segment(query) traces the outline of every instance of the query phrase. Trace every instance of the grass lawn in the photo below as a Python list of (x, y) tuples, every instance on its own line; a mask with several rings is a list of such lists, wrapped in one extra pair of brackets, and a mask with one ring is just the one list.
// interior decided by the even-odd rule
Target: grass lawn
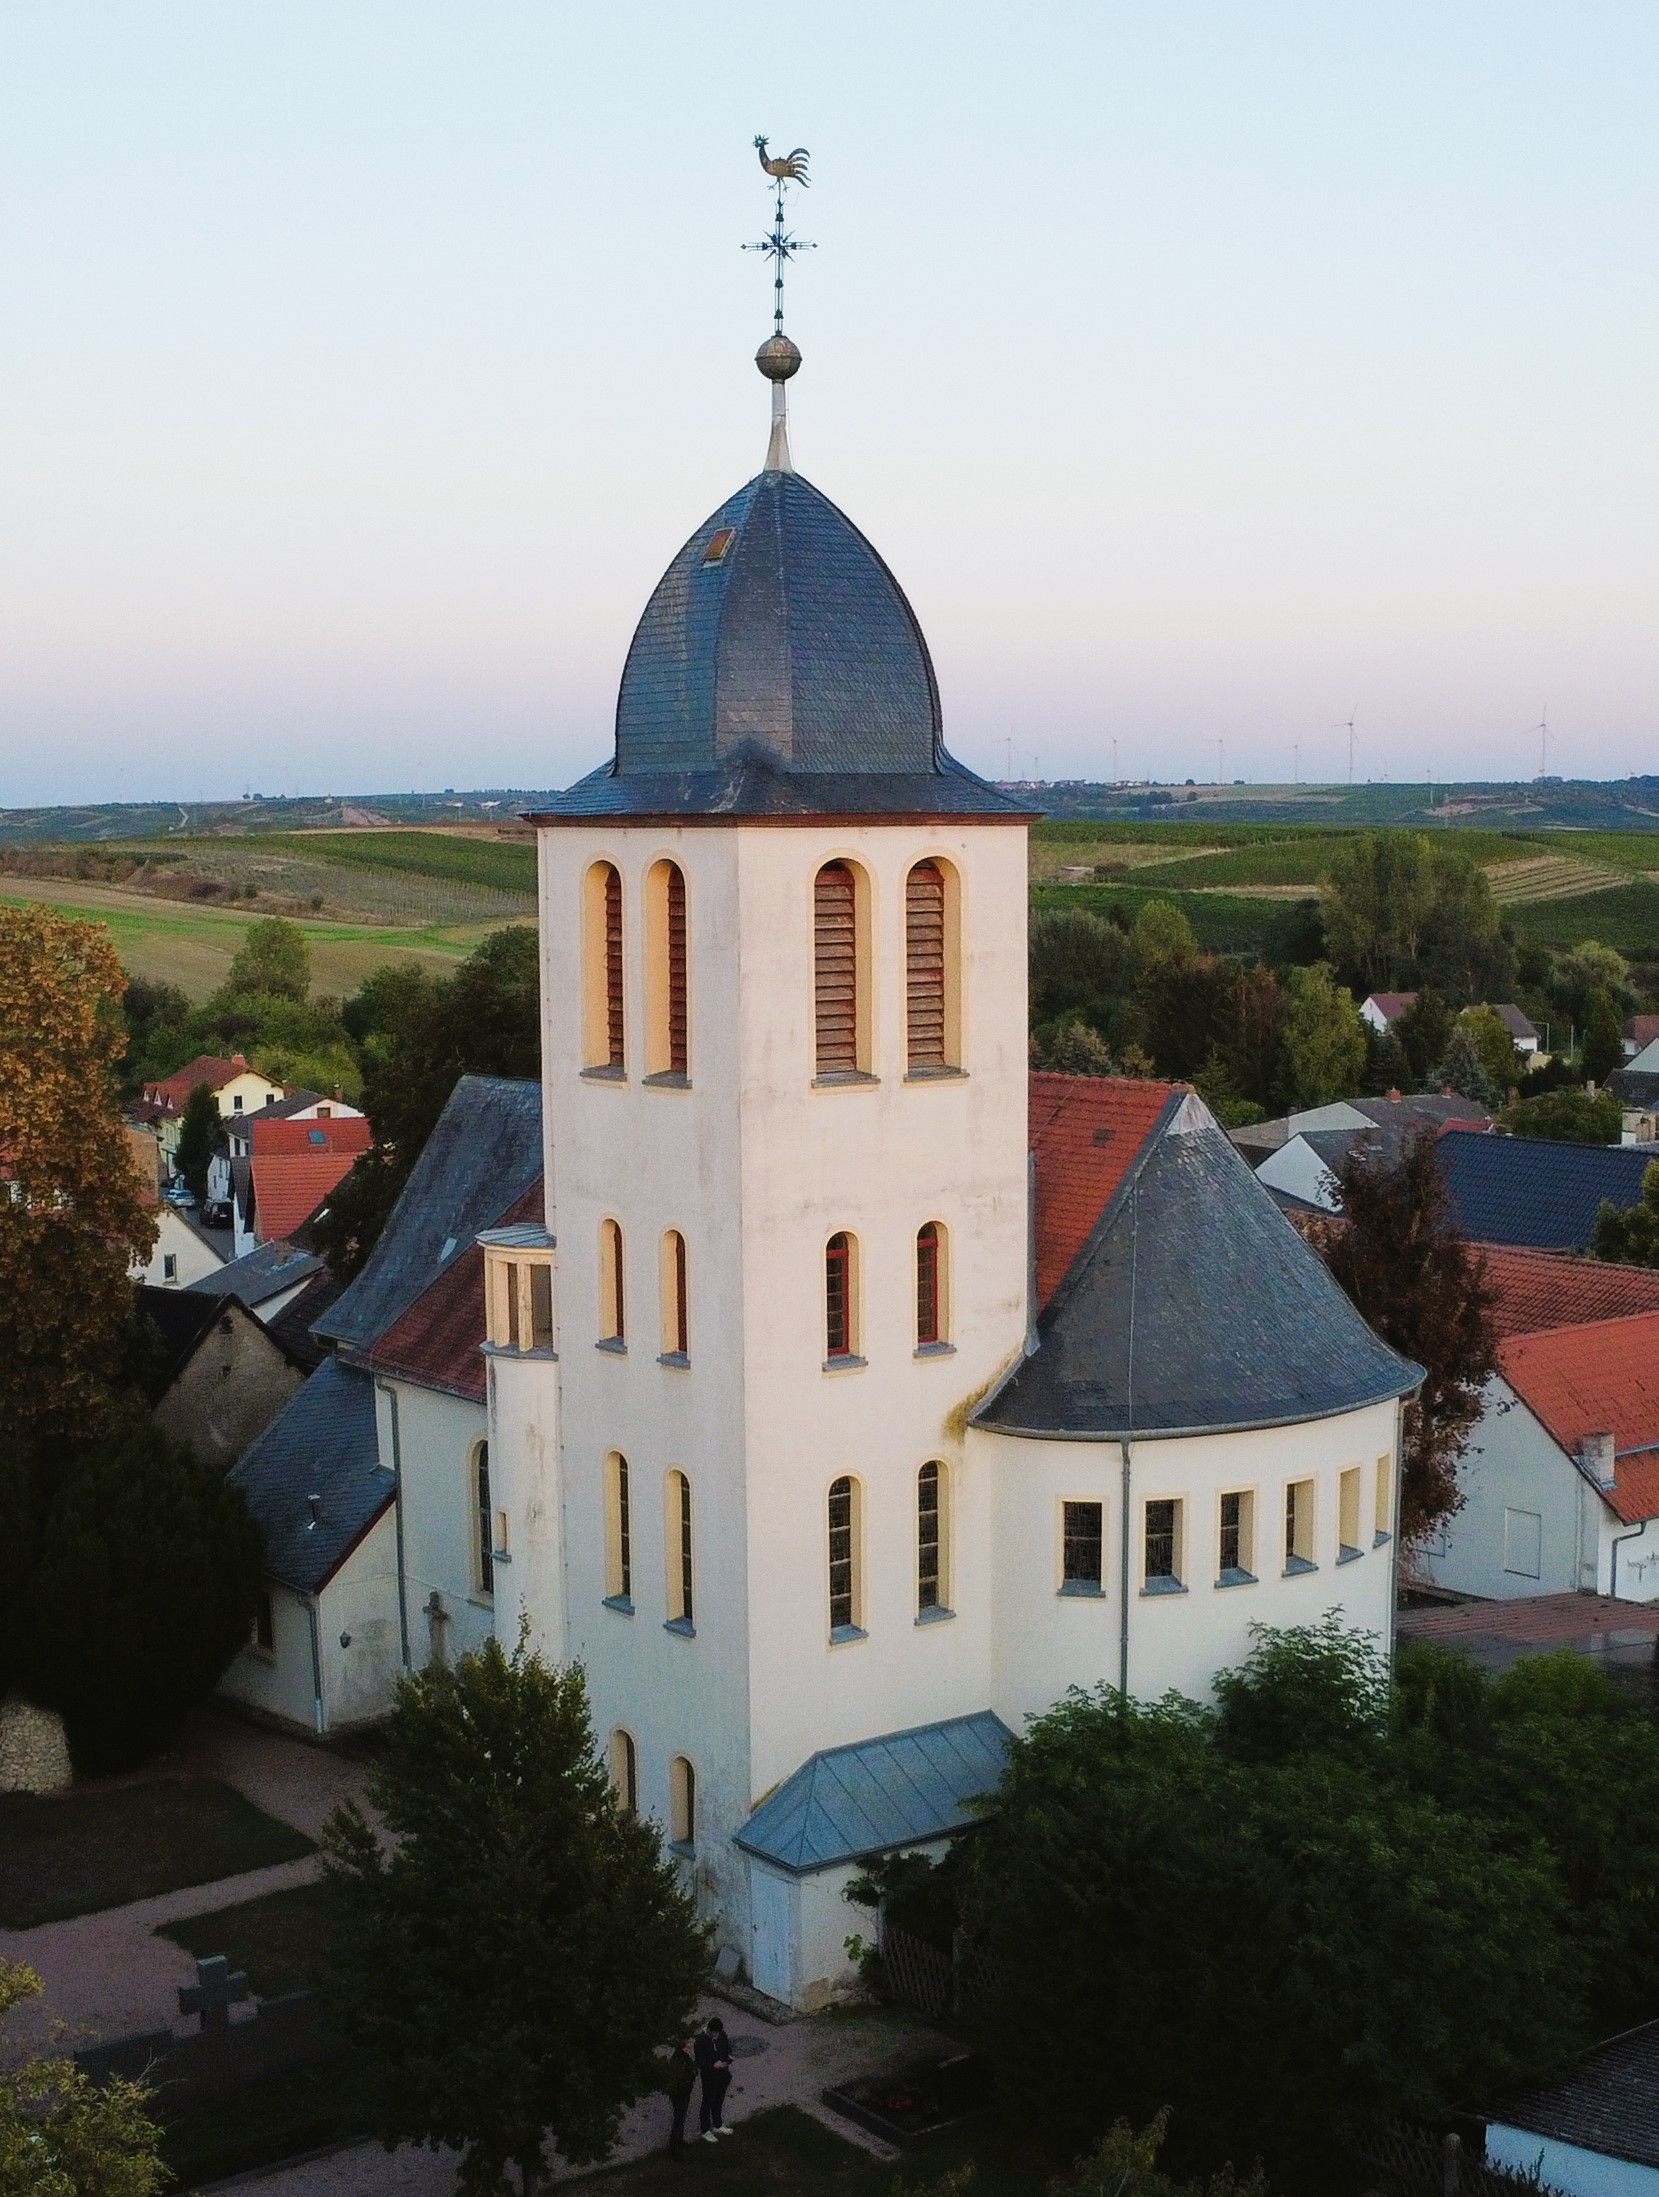
[(232, 1971), (244, 1970), (256, 1997), (274, 1997), (315, 1986), (333, 1931), (332, 1889), (317, 1881), (158, 1927), (157, 1933), (198, 1959), (226, 1954)]
[(898, 2164), (884, 2162), (795, 2107), (782, 2106), (759, 2113), (737, 2124), (737, 2134), (714, 2146), (692, 2141), (682, 2162), (671, 2161), (663, 2151), (630, 2165), (600, 2170), (577, 2185), (600, 2197), (667, 2197), (667, 2193), (698, 2186), (731, 2197), (887, 2197), (930, 2190), (952, 2169), (972, 2162), (971, 2197), (1040, 2197), (1056, 2169), (1052, 2164), (1020, 2156), (992, 2118), (967, 2124), (907, 2153)]
[(351, 2053), (261, 2080), (218, 2100), (192, 2107), (171, 2116), (162, 2111), (164, 2157), (183, 2187), (189, 2188), (370, 2134), (373, 2120), (374, 2073), (367, 2055)]
[(315, 1851), (307, 1836), (268, 1815), (220, 1780), (175, 1778), (129, 1785), (87, 1788), (52, 1797), (0, 1796), (0, 1927), (24, 1929), (298, 1858)]

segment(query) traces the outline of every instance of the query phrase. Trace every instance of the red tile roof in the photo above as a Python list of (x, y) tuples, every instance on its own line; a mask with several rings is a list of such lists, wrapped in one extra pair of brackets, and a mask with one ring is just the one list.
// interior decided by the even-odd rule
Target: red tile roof
[(1037, 1294), (1040, 1308), (1047, 1305), (1178, 1085), (1159, 1081), (1070, 1076), (1044, 1072), (1031, 1074), (1029, 1092), (1029, 1143), (1035, 1159)]
[(145, 1086), (145, 1099), (170, 1103), (182, 1110), (194, 1088), (204, 1083), (215, 1092), (239, 1075), (249, 1072), (249, 1062), (241, 1055), (229, 1057), (204, 1055), (197, 1057), (169, 1076)]
[(1402, 992), (1375, 992), (1370, 995), (1366, 1004), (1373, 1004), (1379, 1009), (1386, 1021), (1391, 1023), (1395, 1018), (1415, 1003), (1418, 995), (1415, 991)]
[(255, 1230), (258, 1241), (265, 1243), (287, 1238), (309, 1217), (350, 1170), (356, 1154), (346, 1150), (322, 1150), (254, 1158), (251, 1162), (255, 1207)]
[(1641, 1014), (1630, 1018), (1623, 1024), (1622, 1035), (1634, 1043), (1638, 1052), (1659, 1039), (1659, 1015)]
[(1497, 1358), (1504, 1377), (1562, 1449), (1576, 1456), (1587, 1434), (1611, 1431), (1614, 1440), (1616, 1485), (1606, 1493), (1611, 1509), (1626, 1524), (1659, 1515), (1659, 1311), (1511, 1337), (1500, 1344)]
[(1659, 1271), (1522, 1248), (1503, 1246), (1480, 1246), (1497, 1300), (1493, 1315), (1500, 1338), (1659, 1311)]
[[(483, 1403), (486, 1395), (486, 1375), (482, 1347), (485, 1340), (484, 1253), (475, 1243), (464, 1250), (357, 1362), (372, 1370)], [(538, 1180), (493, 1226), (507, 1226), (543, 1220), (543, 1186)]]
[(255, 1115), (251, 1122), (252, 1154), (255, 1160), (274, 1155), (306, 1154), (317, 1151), (344, 1152), (354, 1156), (368, 1149), (373, 1137), (369, 1120), (361, 1115), (302, 1119), (264, 1120)]
[(1500, 1638), (1521, 1645), (1548, 1648), (1612, 1633), (1659, 1632), (1659, 1604), (1626, 1602), (1602, 1595), (1564, 1593), (1403, 1609), (1398, 1613), (1397, 1630), (1403, 1639), (1442, 1641), (1474, 1637)]

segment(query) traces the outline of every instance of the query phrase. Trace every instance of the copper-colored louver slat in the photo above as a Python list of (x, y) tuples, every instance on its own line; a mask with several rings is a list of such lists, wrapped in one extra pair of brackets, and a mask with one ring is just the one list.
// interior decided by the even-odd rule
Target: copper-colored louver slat
[(666, 899), (668, 986), (668, 1043), (670, 1072), (680, 1075), (688, 1074), (687, 940), (685, 883), (682, 871), (672, 864), (668, 870)]
[(935, 863), (923, 862), (912, 868), (907, 881), (907, 999), (908, 1060), (911, 1067), (946, 1066), (945, 1019), (945, 918), (943, 874)]
[(818, 872), (815, 887), (815, 959), (816, 1071), (819, 1076), (857, 1072), (857, 952), (855, 891), (852, 873), (845, 863), (830, 863)]
[(613, 867), (607, 871), (605, 882), (605, 963), (608, 1063), (613, 1068), (624, 1067), (623, 960), (622, 939), (622, 890), (619, 872)]

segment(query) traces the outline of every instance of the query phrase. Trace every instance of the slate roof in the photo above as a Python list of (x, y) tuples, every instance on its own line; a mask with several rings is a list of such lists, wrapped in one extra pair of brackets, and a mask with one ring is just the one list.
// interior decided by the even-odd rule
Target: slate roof
[(1164, 1082), (1042, 1073), (1029, 1078), (1028, 1131), (1035, 1172), (1037, 1297), (1039, 1308), (1048, 1304), (1159, 1117), (1176, 1102), (1176, 1086)]
[(758, 1804), (736, 1836), (738, 1846), (796, 1875), (949, 1835), (975, 1821), (971, 1803), (996, 1791), (1013, 1735), (993, 1712), (984, 1711), (816, 1753)]
[(458, 1081), (367, 1263), (315, 1326), (318, 1334), (349, 1349), (364, 1350), (381, 1339), (459, 1254), (539, 1180), (542, 1171), (541, 1090), (537, 1081), (465, 1075)]
[[(484, 1252), (475, 1244), (468, 1246), (356, 1362), (373, 1371), (482, 1403), (486, 1400)], [(543, 1219), (543, 1189), (541, 1178), (496, 1221), (500, 1228)]]
[(1495, 1292), (1494, 1320), (1500, 1338), (1659, 1310), (1659, 1271), (1516, 1247), (1482, 1246), (1488, 1279)]
[(313, 1105), (336, 1102), (326, 1100), (323, 1094), (302, 1089), (290, 1090), (280, 1099), (269, 1101), (261, 1107), (226, 1117), (222, 1126), (233, 1148), (239, 1145), (245, 1150), (250, 1147), (252, 1127), (262, 1121), (289, 1119)]
[[(265, 1538), (265, 1575), (302, 1593), (318, 1593), (393, 1501), (394, 1475), (379, 1462), (372, 1378), (331, 1358), (324, 1361), (238, 1461), (228, 1477), (242, 1489)], [(315, 1517), (309, 1498), (319, 1497)]]
[(154, 1324), (161, 1337), (162, 1353), (143, 1384), (151, 1404), (158, 1402), (178, 1377), (204, 1339), (215, 1330), (221, 1320), (254, 1317), (234, 1295), (197, 1288), (192, 1290), (139, 1285), (136, 1294), (137, 1310)]
[(1059, 1438), (1156, 1437), (1293, 1423), (1334, 1415), (1409, 1393), (1422, 1373), (1376, 1338), (1234, 1149), (1201, 1100), (1187, 1092), (1162, 1108), (1062, 1282), (1039, 1316), (1037, 1345), (972, 1416), (991, 1431)]
[(185, 1292), (204, 1291), (216, 1294), (233, 1294), (251, 1310), (323, 1271), (323, 1262), (317, 1255), (281, 1240), (261, 1244), (240, 1259), (229, 1261), (212, 1274), (185, 1285)]
[(1659, 1311), (1511, 1337), (1499, 1343), (1498, 1364), (1504, 1378), (1567, 1455), (1577, 1458), (1586, 1435), (1611, 1431), (1614, 1440), (1615, 1484), (1602, 1495), (1622, 1522), (1630, 1524), (1659, 1515)]
[(1627, 1209), (1640, 1201), (1642, 1175), (1653, 1153), (1644, 1147), (1593, 1147), (1492, 1135), (1453, 1134), (1441, 1138), (1436, 1151), (1454, 1214), (1465, 1236), (1482, 1243), (1581, 1251), (1587, 1249), (1603, 1199)]
[(1530, 1040), (1537, 1044), (1541, 1036), (1536, 1027), (1518, 1006), (1508, 1003), (1493, 1003), (1489, 1010), (1500, 1018), (1511, 1037), (1517, 1041)]
[(1624, 1105), (1647, 1110), (1659, 1109), (1659, 1071), (1646, 1071), (1622, 1067), (1608, 1076), (1605, 1088)]
[(1600, 2043), (1581, 2055), (1561, 2079), (1501, 2098), (1485, 2109), (1486, 2120), (1608, 2157), (1659, 2170), (1659, 2022), (1650, 2022)]
[(684, 544), (650, 598), (630, 646), (617, 701), (614, 761), (553, 801), (546, 817), (829, 814), (1028, 815), (1034, 812), (952, 761), (943, 751), (938, 687), (921, 627), (891, 571), (851, 521), (799, 474), (768, 469), (729, 498)]
[(265, 1324), (268, 1332), (280, 1342), (294, 1360), (309, 1372), (331, 1353), (311, 1334), (313, 1324), (341, 1294), (341, 1286), (325, 1269), (313, 1275), (291, 1302), (285, 1305)]

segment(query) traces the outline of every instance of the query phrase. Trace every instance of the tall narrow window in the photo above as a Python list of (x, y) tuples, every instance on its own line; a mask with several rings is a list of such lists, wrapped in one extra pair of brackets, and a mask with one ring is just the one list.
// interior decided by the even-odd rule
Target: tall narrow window
[(815, 881), (815, 1000), (816, 1076), (826, 1078), (856, 1074), (862, 1067), (860, 1037), (860, 950), (857, 882), (851, 865), (836, 860), (821, 867)]
[(692, 1629), (694, 1622), (693, 1531), (691, 1490), (688, 1477), (682, 1471), (674, 1470), (667, 1475), (666, 1531), (667, 1542), (669, 1623), (685, 1630)]
[(1099, 1502), (1067, 1501), (1062, 1504), (1062, 1592), (1078, 1595), (1097, 1595), (1103, 1591), (1103, 1508)]
[(599, 1250), (599, 1305), (601, 1342), (624, 1345), (626, 1335), (624, 1257), (621, 1228), (613, 1218), (601, 1222)]
[(610, 1601), (631, 1607), (632, 1570), (631, 1553), (630, 1475), (628, 1461), (620, 1452), (612, 1452), (606, 1459), (605, 1474), (606, 1595)]
[(939, 1223), (929, 1221), (919, 1230), (916, 1241), (916, 1344), (918, 1349), (939, 1345), (947, 1339), (945, 1296), (945, 1232)]
[(1389, 1540), (1392, 1524), (1392, 1506), (1394, 1470), (1392, 1455), (1384, 1454), (1377, 1458), (1374, 1500), (1374, 1545), (1379, 1545)]
[(529, 1270), (530, 1294), (530, 1346), (537, 1350), (551, 1349), (553, 1340), (552, 1293), (552, 1268), (547, 1262), (531, 1263)]
[(646, 877), (645, 934), (647, 1049), (646, 1069), (649, 1076), (683, 1079), (688, 1075), (688, 950), (685, 877), (678, 864), (665, 858), (652, 866)]
[(940, 864), (931, 860), (918, 863), (908, 872), (906, 902), (907, 994), (907, 1058), (911, 1072), (943, 1068), (951, 1064), (947, 1036), (947, 1008), (946, 879)]
[(832, 1641), (855, 1637), (861, 1632), (861, 1589), (858, 1540), (860, 1523), (857, 1482), (844, 1475), (830, 1485), (827, 1506), (827, 1532), (830, 1636)]
[(487, 1441), (480, 1441), (473, 1454), (473, 1488), (476, 1546), (475, 1583), (478, 1593), (493, 1594), (494, 1577), (493, 1548), (493, 1522)]
[(662, 1240), (661, 1277), (662, 1352), (666, 1358), (683, 1360), (689, 1357), (689, 1304), (687, 1250), (684, 1236), (678, 1230), (668, 1230)]
[(1339, 1478), (1338, 1527), (1339, 1559), (1350, 1559), (1361, 1554), (1360, 1525), (1362, 1494), (1362, 1473), (1359, 1465), (1342, 1470)]
[(1285, 1521), (1285, 1569), (1287, 1573), (1311, 1570), (1314, 1566), (1315, 1482), (1307, 1479), (1288, 1484), (1286, 1488)]
[(584, 892), (584, 1063), (589, 1070), (621, 1074), (625, 1067), (622, 888), (619, 872), (612, 863), (595, 863), (587, 873)]
[(825, 1356), (827, 1361), (850, 1361), (856, 1354), (856, 1286), (854, 1239), (845, 1232), (837, 1232), (826, 1244), (824, 1290), (825, 1312)]
[(687, 1851), (696, 1845), (696, 1779), (692, 1763), (685, 1756), (675, 1756), (670, 1764), (671, 1841)]
[(1182, 1554), (1181, 1544), (1182, 1506), (1176, 1499), (1151, 1499), (1144, 1506), (1144, 1584), (1147, 1592), (1168, 1591), (1181, 1585)]
[(1222, 1494), (1220, 1500), (1218, 1575), (1220, 1584), (1231, 1585), (1252, 1582), (1254, 1574), (1254, 1497), (1251, 1491), (1231, 1491)]
[(935, 1460), (921, 1466), (917, 1484), (917, 1595), (918, 1615), (947, 1611), (949, 1600), (948, 1582), (949, 1488), (947, 1469)]
[(637, 1754), (634, 1740), (625, 1730), (618, 1728), (612, 1734), (610, 1749), (610, 1773), (612, 1785), (621, 1806), (630, 1816), (638, 1813), (638, 1787)]

